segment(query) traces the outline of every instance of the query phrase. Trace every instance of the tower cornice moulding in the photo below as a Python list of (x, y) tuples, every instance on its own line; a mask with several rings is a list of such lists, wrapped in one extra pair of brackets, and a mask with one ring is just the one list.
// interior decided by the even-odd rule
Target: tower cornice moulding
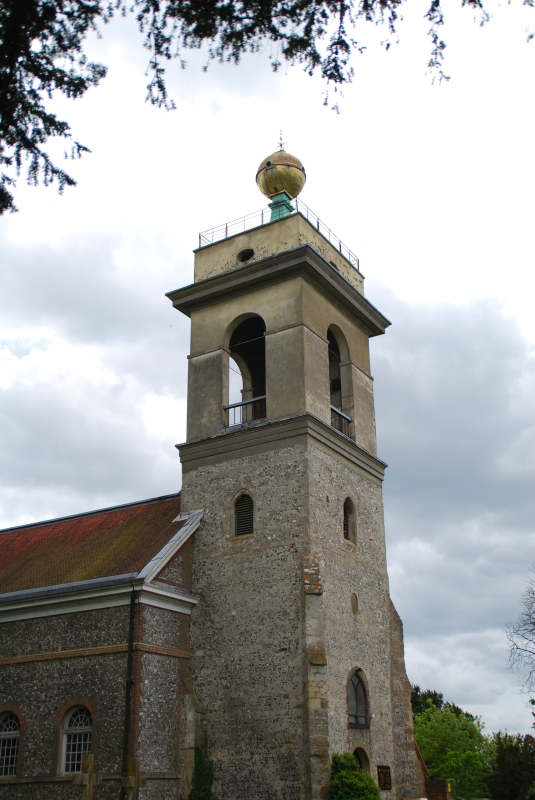
[(298, 277), (302, 277), (328, 295), (362, 326), (370, 337), (382, 335), (391, 323), (329, 263), (308, 243), (300, 246), (268, 257), (260, 261), (202, 280), (166, 294), (172, 302), (173, 306), (189, 317), (194, 309), (213, 305), (248, 291), (255, 291), (264, 286)]
[(228, 459), (231, 452), (237, 458), (239, 450), (244, 456), (248, 455), (247, 451), (268, 451), (277, 447), (294, 445), (297, 438), (309, 436), (332, 449), (375, 478), (382, 482), (387, 464), (312, 414), (304, 414), (268, 422), (263, 424), (224, 432), (218, 435), (177, 445), (184, 471), (188, 471), (199, 466), (205, 466), (207, 462), (214, 463)]

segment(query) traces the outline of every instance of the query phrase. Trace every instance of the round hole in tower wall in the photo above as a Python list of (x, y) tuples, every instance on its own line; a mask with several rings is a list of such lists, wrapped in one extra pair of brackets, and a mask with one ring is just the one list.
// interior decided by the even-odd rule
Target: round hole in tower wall
[(351, 597), (351, 608), (354, 616), (355, 615), (356, 616), (358, 612), (358, 599), (356, 594), (352, 592)]
[(254, 255), (254, 250), (250, 248), (248, 248), (239, 252), (237, 256), (237, 260), (241, 263), (243, 263), (251, 259)]

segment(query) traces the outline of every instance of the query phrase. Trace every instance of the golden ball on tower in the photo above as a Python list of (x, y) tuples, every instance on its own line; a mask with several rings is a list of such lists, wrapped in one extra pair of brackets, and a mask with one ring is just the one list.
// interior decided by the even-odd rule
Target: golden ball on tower
[(262, 161), (257, 171), (256, 182), (261, 192), (270, 198), (282, 192), (286, 192), (292, 200), (298, 196), (305, 184), (306, 180), (305, 168), (299, 159), (283, 150), (279, 150), (266, 158)]

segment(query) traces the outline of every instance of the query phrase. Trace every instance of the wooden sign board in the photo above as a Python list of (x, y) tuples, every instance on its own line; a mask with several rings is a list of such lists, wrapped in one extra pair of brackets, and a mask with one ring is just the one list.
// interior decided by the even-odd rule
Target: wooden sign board
[(381, 790), (392, 790), (391, 770), (389, 766), (377, 766), (378, 778), (378, 785)]

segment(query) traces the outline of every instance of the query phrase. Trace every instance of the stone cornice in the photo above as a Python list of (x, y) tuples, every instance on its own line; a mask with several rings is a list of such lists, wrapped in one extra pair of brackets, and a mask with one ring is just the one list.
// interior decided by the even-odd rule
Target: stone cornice
[(42, 617), (128, 605), (132, 589), (138, 593), (140, 603), (190, 615), (192, 608), (197, 604), (199, 597), (185, 590), (165, 590), (156, 585), (134, 580), (90, 589), (82, 589), (61, 593), (35, 593), (32, 597), (16, 598), (5, 595), (0, 597), (0, 623), (18, 620)]
[(298, 247), (273, 255), (247, 266), (241, 267), (206, 279), (166, 294), (172, 302), (174, 307), (189, 317), (193, 310), (214, 304), (263, 286), (291, 279), (295, 277), (301, 277), (308, 281), (322, 292), (327, 294), (348, 313), (357, 320), (370, 337), (383, 334), (391, 323), (327, 261), (309, 243)]
[(294, 446), (300, 437), (304, 441), (309, 436), (331, 449), (377, 479), (383, 480), (387, 464), (312, 414), (307, 413), (265, 423), (252, 427), (229, 431), (213, 436), (177, 445), (185, 472), (209, 462), (216, 463), (234, 458), (247, 456), (247, 451), (253, 449), (266, 451), (282, 447)]

